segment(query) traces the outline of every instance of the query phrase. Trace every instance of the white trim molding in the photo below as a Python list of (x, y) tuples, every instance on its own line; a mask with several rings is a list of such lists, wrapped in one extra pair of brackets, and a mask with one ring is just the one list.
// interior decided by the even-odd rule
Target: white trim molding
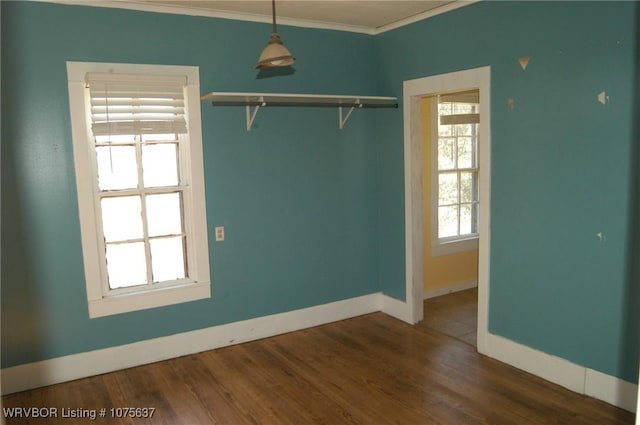
[[(41, 0), (50, 3), (122, 9), (149, 12), (193, 16), (215, 18), (249, 22), (267, 23), (272, 24), (272, 15), (264, 15), (238, 11), (223, 10), (194, 6), (195, 1), (190, 5), (165, 4), (153, 3), (149, 1), (121, 0)], [(371, 27), (319, 21), (309, 19), (289, 18), (278, 14), (277, 21), (279, 26), (288, 26), (306, 28), (325, 29), (374, 35), (377, 29)], [(464, 2), (457, 7), (465, 6), (471, 2)], [(448, 11), (444, 9), (441, 13)]]
[[(636, 421), (636, 425), (640, 425), (640, 414), (637, 414), (639, 411), (640, 413), (640, 394), (637, 390), (636, 399)], [(640, 381), (640, 375), (639, 377), (639, 383)]]
[(383, 294), (381, 296), (381, 301), (380, 311), (390, 316), (409, 324), (415, 324), (411, 315), (409, 307), (407, 303), (388, 296)]
[(479, 214), (480, 218), (479, 223), (478, 310), (477, 348), (480, 353), (486, 354), (486, 336), (488, 332), (489, 277), (490, 241), (490, 134), (490, 94), (491, 68), (488, 66), (404, 81), (403, 88), (404, 128), (405, 212), (406, 298), (413, 324), (423, 319), (423, 224), (424, 218), (422, 194), (422, 163), (421, 98), (426, 96), (475, 89), (479, 90), (479, 112), (483, 122), (479, 130), (479, 191), (480, 195)]
[(586, 368), (584, 394), (606, 402), (619, 407), (625, 410), (633, 412), (637, 412), (636, 402), (638, 391), (638, 385), (629, 382), (603, 373), (592, 369)]
[(487, 355), (498, 360), (581, 394), (587, 395), (631, 412), (636, 412), (636, 399), (638, 391), (638, 385), (620, 379), (571, 362), (499, 336), (492, 334), (487, 334)]
[(476, 3), (481, 0), (457, 0), (452, 2), (428, 11), (398, 21), (390, 24), (379, 27), (373, 30), (373, 34), (376, 35), (399, 28), (442, 14)]
[[(263, 15), (244, 12), (238, 12), (214, 9), (192, 5), (159, 4), (148, 1), (96, 0), (41, 0), (50, 3), (124, 9), (150, 12), (196, 16), (265, 23), (271, 23), (273, 18), (269, 15)], [(283, 16), (278, 16), (278, 24), (296, 27), (334, 30), (375, 35), (395, 29), (476, 3), (481, 0), (457, 0), (436, 8), (389, 24), (376, 27), (349, 24), (334, 22), (318, 21), (310, 19), (294, 18)]]

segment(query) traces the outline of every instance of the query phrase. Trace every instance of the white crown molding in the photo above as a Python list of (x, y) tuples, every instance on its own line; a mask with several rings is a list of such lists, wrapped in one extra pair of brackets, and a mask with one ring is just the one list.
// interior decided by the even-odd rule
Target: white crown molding
[[(201, 8), (193, 7), (185, 7), (174, 5), (167, 5), (155, 4), (144, 2), (113, 0), (38, 0), (43, 2), (70, 5), (110, 8), (115, 8), (140, 11), (205, 17), (226, 19), (242, 21), (266, 23), (271, 24), (272, 20), (271, 16), (237, 12), (233, 12)], [(297, 27), (336, 30), (374, 35), (375, 29), (370, 27), (331, 23), (283, 17), (277, 16), (277, 24)]]
[(455, 2), (446, 4), (437, 8), (400, 20), (393, 23), (376, 28), (373, 31), (373, 36), (417, 22), (442, 14), (479, 2), (480, 0), (456, 0)]
[[(149, 12), (186, 15), (226, 19), (252, 22), (269, 23), (273, 22), (271, 16), (194, 7), (183, 7), (183, 6), (123, 0), (38, 0), (43, 2), (60, 4), (123, 9)], [(361, 26), (282, 17), (277, 18), (278, 24), (297, 27), (334, 30), (375, 35), (395, 29), (441, 14), (475, 3), (482, 0), (458, 0), (454, 2), (380, 27)]]

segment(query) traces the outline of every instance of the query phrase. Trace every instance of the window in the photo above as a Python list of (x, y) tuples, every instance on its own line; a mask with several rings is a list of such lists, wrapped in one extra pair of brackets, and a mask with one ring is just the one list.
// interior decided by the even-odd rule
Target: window
[(199, 96), (198, 67), (67, 62), (76, 177), (85, 272), (90, 318), (211, 297), (210, 290)]
[(437, 108), (433, 108), (437, 113), (437, 133), (433, 139), (438, 141), (434, 145), (434, 181), (436, 197), (435, 206), (435, 233), (437, 233), (436, 253), (440, 255), (477, 248), (479, 199), (478, 198), (478, 149), (479, 101), (478, 90), (437, 95)]

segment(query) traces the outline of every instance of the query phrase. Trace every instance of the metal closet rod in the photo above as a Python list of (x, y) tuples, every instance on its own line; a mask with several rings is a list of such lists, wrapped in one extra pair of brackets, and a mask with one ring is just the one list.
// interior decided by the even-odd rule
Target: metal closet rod
[(277, 106), (282, 107), (344, 107), (367, 108), (398, 108), (398, 103), (383, 104), (379, 103), (355, 102), (346, 102), (342, 103), (338, 102), (329, 103), (325, 102), (299, 102), (277, 101), (212, 101), (212, 106), (244, 106), (267, 107)]

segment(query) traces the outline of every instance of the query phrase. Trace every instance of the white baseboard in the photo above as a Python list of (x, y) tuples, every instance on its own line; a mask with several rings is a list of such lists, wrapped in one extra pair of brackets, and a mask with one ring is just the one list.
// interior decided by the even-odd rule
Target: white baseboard
[[(639, 392), (637, 397), (636, 414), (636, 420), (635, 424), (638, 425), (640, 425), (640, 414), (638, 414), (640, 411), (640, 392)], [(640, 376), (639, 377), (639, 384), (640, 382)], [(640, 375), (640, 373), (638, 374)]]
[(382, 294), (376, 293), (322, 305), (227, 324), (93, 351), (80, 353), (2, 369), (1, 374), (2, 391), (3, 395), (128, 368), (244, 342), (260, 339), (320, 325), (382, 310)]
[(400, 320), (413, 325), (408, 309), (407, 303), (388, 296), (381, 293), (381, 302), (380, 311), (393, 317)]
[(546, 380), (562, 386), (578, 393), (583, 393), (584, 388), (585, 368), (577, 365), (562, 358), (557, 357), (493, 334), (487, 334), (487, 341), (488, 355), (496, 359), (520, 369), (538, 376)]
[(423, 294), (425, 299), (433, 298), (455, 292), (461, 291), (478, 287), (478, 283), (477, 279), (472, 281), (462, 282), (448, 285), (432, 289), (424, 289)]
[[(173, 335), (104, 349), (70, 355), (3, 369), (1, 373), (2, 395), (124, 369), (150, 363), (273, 336), (379, 311), (408, 323), (412, 323), (407, 303), (380, 293), (375, 293), (354, 298), (287, 312)], [(485, 354), (489, 356), (579, 393), (588, 395), (632, 412), (636, 410), (637, 385), (570, 362), (493, 334), (487, 334)]]
[(586, 369), (585, 384), (585, 395), (593, 397), (631, 412), (635, 412), (637, 408), (636, 403), (638, 391), (638, 386), (631, 383), (591, 369)]
[(638, 385), (623, 380), (573, 363), (569, 361), (543, 352), (496, 335), (487, 334), (487, 355), (510, 365), (528, 372), (578, 393), (590, 396), (634, 413), (636, 409), (636, 400), (638, 392)]

